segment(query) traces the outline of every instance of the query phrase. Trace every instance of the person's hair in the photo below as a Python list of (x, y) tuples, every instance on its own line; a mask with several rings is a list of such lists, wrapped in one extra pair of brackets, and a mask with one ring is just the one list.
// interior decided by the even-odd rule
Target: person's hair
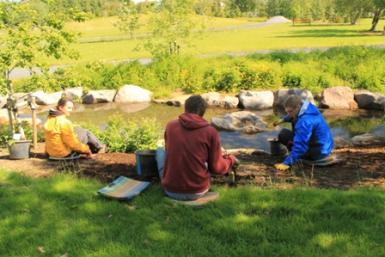
[(68, 102), (72, 102), (72, 100), (66, 97), (61, 97), (63, 98), (60, 98), (57, 104), (56, 108), (59, 109), (59, 107), (64, 107)]
[(203, 116), (205, 112), (208, 105), (206, 101), (199, 95), (193, 95), (188, 98), (185, 103), (185, 112), (190, 113), (194, 113), (200, 115), (198, 116)]
[(289, 96), (285, 102), (284, 107), (286, 108), (290, 107), (288, 108), (295, 108), (299, 106), (300, 104), (301, 106), (302, 101), (300, 96), (296, 95), (293, 95)]

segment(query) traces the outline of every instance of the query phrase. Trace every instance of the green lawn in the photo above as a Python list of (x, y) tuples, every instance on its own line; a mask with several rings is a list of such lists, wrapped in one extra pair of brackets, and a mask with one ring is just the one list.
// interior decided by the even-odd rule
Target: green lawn
[[(192, 41), (194, 48), (187, 49), (187, 53), (195, 55), (214, 55), (232, 52), (251, 52), (263, 49), (274, 49), (339, 46), (354, 45), (362, 45), (385, 44), (385, 36), (380, 35), (380, 33), (374, 34), (367, 33), (371, 20), (369, 19), (362, 19), (359, 25), (352, 26), (350, 25), (301, 25), (293, 26), (290, 24), (283, 24), (273, 25), (261, 28), (244, 29), (221, 31), (209, 31), (204, 33)], [(74, 31), (84, 33), (79, 42), (73, 46), (80, 52), (80, 59), (75, 62), (105, 61), (114, 60), (119, 60), (129, 58), (148, 57), (149, 53), (142, 51), (135, 51), (133, 50), (140, 40), (119, 40), (125, 35), (112, 25), (116, 20), (116, 18), (103, 18), (89, 21), (85, 23), (68, 25), (68, 28)], [(217, 18), (210, 22), (208, 28), (217, 28), (229, 26), (249, 24), (256, 21), (245, 19), (231, 19)], [(382, 28), (385, 24), (384, 19), (379, 23), (378, 28)], [(96, 41), (101, 40), (104, 42), (84, 43), (86, 41)], [(74, 62), (70, 60), (62, 60), (63, 63)]]
[(95, 193), (102, 185), (94, 180), (76, 178), (69, 175), (58, 175), (50, 178), (34, 179), (7, 172), (0, 171), (0, 256), (70, 256), (201, 256), (295, 256), (378, 257), (385, 256), (385, 191), (378, 189), (360, 189), (349, 191), (325, 190), (306, 188), (285, 190), (244, 187), (233, 189), (224, 187), (216, 188), (221, 194), (220, 200), (202, 209), (196, 209), (183, 206), (175, 206), (163, 197), (160, 187), (156, 185), (129, 203), (109, 201), (98, 197)]
[[(80, 41), (107, 40), (114, 37), (122, 37), (127, 35), (118, 29), (115, 25), (118, 21), (118, 17), (103, 17), (101, 18), (96, 18), (79, 23), (80, 22), (71, 22), (66, 24), (66, 29), (76, 33), (81, 33)], [(215, 17), (197, 16), (193, 19), (199, 20), (204, 23), (207, 29), (216, 28), (222, 28), (230, 26), (237, 26), (241, 25), (254, 24), (257, 22), (261, 22), (266, 20), (266, 18), (223, 18)], [(144, 32), (148, 31), (145, 25), (148, 21), (148, 18), (145, 14), (140, 17), (139, 23), (141, 26), (138, 32)]]

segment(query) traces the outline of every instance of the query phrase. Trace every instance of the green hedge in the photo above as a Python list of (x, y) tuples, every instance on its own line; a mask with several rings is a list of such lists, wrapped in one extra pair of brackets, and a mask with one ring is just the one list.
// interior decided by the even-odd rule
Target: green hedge
[(349, 86), (355, 89), (366, 89), (377, 92), (385, 92), (385, 49), (366, 47), (345, 47), (341, 48), (333, 48), (326, 51), (318, 51), (307, 53), (276, 52), (269, 54), (255, 54), (245, 57), (230, 57), (200, 58), (184, 56), (179, 56), (156, 60), (146, 66), (136, 62), (117, 64), (119, 65), (95, 63), (79, 66), (74, 66), (59, 70), (53, 74), (41, 76), (35, 76), (15, 82), (16, 91), (25, 92), (41, 89), (48, 91), (55, 91), (69, 87), (82, 86), (86, 89), (116, 89), (125, 84), (136, 84), (154, 92), (156, 97), (167, 96), (178, 88), (182, 89), (187, 93), (195, 93), (212, 91), (236, 92), (242, 89), (274, 89), (284, 87), (291, 88), (295, 87), (308, 89), (314, 92), (318, 92), (327, 87), (342, 85)]

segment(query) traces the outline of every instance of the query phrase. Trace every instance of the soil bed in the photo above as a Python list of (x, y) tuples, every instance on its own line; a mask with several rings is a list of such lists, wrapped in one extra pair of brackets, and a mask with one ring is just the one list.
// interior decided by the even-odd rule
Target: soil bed
[[(359, 186), (376, 186), (385, 187), (385, 169), (384, 165), (385, 147), (372, 147), (370, 148), (348, 148), (335, 150), (335, 153), (342, 162), (330, 167), (312, 167), (301, 165), (297, 165), (287, 172), (277, 172), (273, 167), (274, 164), (282, 161), (282, 157), (274, 157), (262, 152), (246, 153), (242, 151), (235, 155), (240, 159), (241, 163), (237, 171), (237, 185), (249, 185), (282, 187), (283, 188), (299, 185), (304, 185), (325, 188), (335, 188), (346, 189)], [(93, 177), (107, 183), (121, 175), (134, 178), (139, 178), (136, 176), (135, 163), (135, 155), (131, 153), (107, 153), (95, 155), (95, 159), (80, 159), (81, 174), (84, 176)], [(6, 148), (0, 150), (0, 166), (10, 170), (19, 171), (27, 175), (37, 177), (48, 176), (55, 173), (57, 169), (57, 163), (53, 162), (47, 160), (44, 154), (44, 144), (42, 144), (31, 155), (32, 158), (24, 160), (9, 160)], [(229, 182), (229, 177), (213, 177), (213, 184), (225, 184)]]
[[(237, 185), (252, 184), (262, 186), (270, 186), (289, 187), (295, 185), (304, 185), (325, 188), (335, 188), (346, 189), (359, 186), (376, 186), (385, 187), (385, 169), (384, 165), (385, 147), (376, 147), (374, 148), (350, 148), (338, 149), (334, 151), (341, 162), (329, 167), (314, 167), (298, 164), (293, 167), (290, 171), (284, 172), (278, 172), (272, 167), (276, 163), (281, 162), (283, 158), (274, 157), (265, 153), (257, 152), (250, 154), (238, 154), (237, 157), (241, 160), (241, 164), (237, 171)], [(225, 183), (226, 179), (218, 177), (214, 178), (214, 183)]]

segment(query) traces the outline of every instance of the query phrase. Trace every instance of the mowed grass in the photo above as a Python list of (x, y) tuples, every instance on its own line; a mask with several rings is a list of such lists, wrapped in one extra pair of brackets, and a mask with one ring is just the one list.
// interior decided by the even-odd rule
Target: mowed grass
[[(112, 17), (108, 17), (96, 18), (88, 20), (84, 22), (71, 22), (66, 24), (66, 29), (76, 33), (81, 33), (80, 41), (104, 40), (108, 40), (116, 36), (124, 36), (128, 34), (118, 29), (116, 25), (119, 20), (116, 16)], [(267, 18), (226, 18), (214, 17), (198, 16), (194, 16), (193, 19), (198, 22), (204, 25), (206, 29), (217, 28), (225, 28), (229, 26), (236, 26), (253, 24), (265, 21)], [(140, 26), (139, 33), (144, 32), (148, 32), (148, 25), (149, 15), (141, 15), (139, 21)]]
[[(354, 26), (348, 25), (325, 25), (323, 24), (310, 26), (305, 24), (294, 26), (290, 24), (277, 24), (259, 28), (243, 28), (218, 31), (207, 31), (198, 35), (190, 42), (194, 47), (187, 48), (181, 47), (184, 53), (195, 55), (219, 55), (229, 53), (249, 53), (260, 50), (267, 50), (297, 48), (326, 47), (334, 47), (352, 45), (366, 45), (385, 44), (385, 37), (380, 32), (373, 34), (367, 32), (371, 21), (370, 19), (362, 19), (359, 24)], [(64, 59), (59, 62), (64, 63), (122, 60), (130, 58), (150, 57), (150, 53), (143, 50), (135, 52), (134, 48), (141, 43), (143, 39), (129, 40), (125, 35), (112, 25), (116, 20), (116, 18), (104, 18), (89, 21), (85, 23), (75, 24), (68, 26), (70, 30), (72, 26), (75, 31), (84, 33), (79, 42), (73, 46), (80, 52), (80, 57), (77, 61)], [(213, 23), (211, 19), (207, 28), (221, 28), (225, 29), (234, 26), (250, 25), (256, 21), (245, 19), (232, 19), (216, 18)], [(382, 28), (385, 24), (384, 19), (379, 23), (378, 28)], [(51, 63), (57, 63), (58, 61), (52, 60)], [(96, 40), (98, 42), (84, 42)]]
[(77, 178), (69, 175), (57, 175), (49, 178), (35, 179), (8, 172), (0, 171), (0, 256), (78, 256), (210, 256), (297, 256), (376, 257), (385, 256), (385, 191), (380, 189), (360, 189), (349, 191), (325, 190), (306, 188), (285, 190), (244, 187), (237, 188), (217, 187), (222, 196), (218, 201), (201, 209), (177, 206), (169, 202), (163, 197), (161, 188), (156, 184), (129, 203), (110, 201), (97, 196), (95, 192), (103, 185), (94, 180)]

